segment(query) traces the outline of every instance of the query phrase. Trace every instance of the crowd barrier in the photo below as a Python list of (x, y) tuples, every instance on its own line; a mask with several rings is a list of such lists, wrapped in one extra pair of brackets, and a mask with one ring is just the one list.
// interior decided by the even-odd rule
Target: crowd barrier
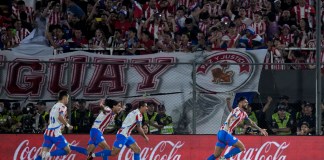
[[(230, 159), (233, 160), (322, 160), (324, 156), (324, 144), (322, 143), (324, 140), (324, 136), (267, 136), (237, 136), (245, 145), (246, 151)], [(216, 139), (216, 135), (149, 135), (150, 141), (146, 142), (140, 135), (133, 135), (134, 138), (142, 149), (141, 154), (141, 160), (206, 160), (207, 158), (214, 150)], [(39, 134), (21, 134), (17, 135), (13, 134), (2, 134), (0, 140), (1, 159), (6, 160), (33, 160), (40, 151), (43, 140), (43, 135)], [(65, 136), (70, 144), (86, 147), (90, 135), (82, 134), (69, 134)], [(132, 160), (133, 153), (128, 149), (123, 148), (118, 156), (109, 158), (109, 160)], [(86, 156), (80, 154), (73, 151), (69, 156), (51, 158), (51, 160), (75, 160), (86, 159)], [(115, 135), (104, 135), (109, 145), (112, 145), (115, 139)], [(225, 153), (231, 149), (230, 147), (225, 150)], [(100, 151), (99, 147), (96, 151)]]

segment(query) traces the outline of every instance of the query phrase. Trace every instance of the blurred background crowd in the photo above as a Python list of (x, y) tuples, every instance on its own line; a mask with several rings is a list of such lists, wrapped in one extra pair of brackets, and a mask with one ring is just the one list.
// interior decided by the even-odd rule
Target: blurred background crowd
[[(278, 65), (265, 65), (265, 69), (283, 70), (288, 69), (314, 69), (314, 65), (305, 65), (305, 63), (315, 63), (315, 51), (288, 50), (292, 47), (305, 48), (315, 48), (315, 0), (309, 0), (136, 0), (53, 0), (38, 0), (32, 6), (21, 0), (12, 0), (2, 6), (8, 8), (0, 11), (1, 44), (0, 49), (9, 49), (17, 46), (33, 31), (42, 34), (46, 39), (46, 44), (62, 51), (54, 53), (65, 53), (77, 48), (90, 49), (95, 49), (94, 53), (100, 54), (131, 55), (153, 54), (159, 52), (173, 52), (178, 51), (182, 52), (207, 51), (231, 48), (245, 48), (250, 49), (267, 48), (268, 52), (265, 63), (274, 63)], [(279, 63), (293, 63), (293, 65), (286, 66)]]

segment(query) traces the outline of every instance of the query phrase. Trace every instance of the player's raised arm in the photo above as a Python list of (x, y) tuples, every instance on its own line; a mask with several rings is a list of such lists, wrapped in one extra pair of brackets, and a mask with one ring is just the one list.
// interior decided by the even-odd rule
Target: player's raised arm
[(248, 119), (248, 120), (251, 126), (254, 128), (258, 129), (262, 135), (267, 136), (268, 136), (268, 134), (265, 129), (260, 128), (256, 123), (249, 118)]

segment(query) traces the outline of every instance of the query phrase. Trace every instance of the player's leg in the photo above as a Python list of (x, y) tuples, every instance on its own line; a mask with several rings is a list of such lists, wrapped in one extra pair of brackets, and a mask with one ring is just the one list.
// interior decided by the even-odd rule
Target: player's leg
[(220, 157), (220, 156), (223, 151), (225, 147), (223, 148), (219, 146), (216, 145), (215, 148), (214, 152), (210, 157), (209, 156), (207, 160), (214, 160), (219, 157)]
[(98, 130), (94, 128), (93, 127), (90, 131), (90, 138), (88, 142), (88, 146), (87, 149), (86, 149), (82, 147), (76, 146), (72, 146), (72, 145), (70, 146), (71, 150), (73, 150), (82, 154), (87, 155), (92, 154), (92, 153), (97, 146), (98, 144), (99, 143), (104, 140), (104, 139), (101, 132)]
[(216, 143), (214, 152), (210, 157), (209, 156), (207, 160), (214, 160), (219, 157), (225, 148), (227, 144), (226, 143), (226, 136), (228, 133), (222, 130), (220, 130), (217, 134), (217, 143)]
[(141, 149), (136, 142), (132, 137), (133, 136), (129, 136), (126, 143), (125, 144), (125, 145), (133, 150), (134, 154), (134, 160), (140, 160), (140, 155)]
[[(95, 157), (102, 157), (113, 156), (117, 155), (125, 144), (127, 140), (128, 139), (124, 136), (120, 134), (117, 134), (116, 137), (116, 141), (114, 142), (112, 150), (110, 152), (108, 151), (104, 151), (103, 153), (103, 151), (95, 153), (92, 153), (92, 154), (88, 156), (88, 160), (90, 160)], [(107, 143), (108, 149), (109, 147)]]
[(35, 159), (36, 160), (42, 160), (42, 158), (45, 158), (46, 153), (48, 153), (50, 149), (51, 148), (43, 147), (42, 147), (41, 151), (37, 156)]
[(231, 135), (229, 135), (228, 142), (229, 142), (228, 145), (235, 147), (233, 148), (226, 154), (225, 155), (224, 157), (227, 159), (234, 156), (239, 153), (245, 151), (245, 147), (243, 143), (235, 137)]
[(62, 136), (54, 137), (53, 140), (54, 142), (57, 148), (57, 149), (49, 153), (47, 153), (46, 157), (61, 156), (69, 154), (71, 151), (70, 147), (69, 147), (68, 143), (65, 138), (61, 135)]
[(52, 140), (50, 139), (52, 138), (45, 135), (44, 136), (44, 142), (43, 142), (41, 151), (37, 157), (36, 156), (35, 160), (42, 160), (43, 157), (44, 159), (46, 155), (49, 151), (53, 144)]
[[(108, 160), (108, 156), (111, 156), (111, 151), (109, 146), (106, 141), (101, 141), (103, 142), (99, 143), (99, 147), (103, 149), (101, 152), (103, 156), (102, 155), (103, 160)], [(100, 153), (99, 151), (98, 153)]]

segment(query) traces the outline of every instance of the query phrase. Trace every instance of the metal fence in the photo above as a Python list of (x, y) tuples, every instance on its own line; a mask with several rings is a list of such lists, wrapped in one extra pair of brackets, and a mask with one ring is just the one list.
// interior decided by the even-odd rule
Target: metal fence
[[(299, 108), (304, 100), (313, 104), (313, 116), (317, 118), (317, 123), (321, 124), (319, 115), (315, 115), (316, 105), (315, 81), (322, 79), (316, 79), (315, 69), (302, 69), (297, 70), (289, 69), (291, 65), (310, 65), (308, 64), (271, 64), (272, 65), (284, 65), (287, 70), (264, 70), (263, 66), (269, 64), (257, 63), (252, 64), (232, 63), (210, 63), (210, 65), (217, 66), (204, 77), (196, 73), (198, 68), (209, 63), (194, 62), (185, 63), (177, 62), (128, 62), (116, 61), (107, 63), (99, 62), (68, 61), (32, 61), (25, 62), (17, 60), (15, 61), (0, 61), (0, 73), (2, 77), (0, 81), (1, 86), (0, 95), (2, 101), (7, 101), (11, 103), (20, 103), (21, 107), (25, 107), (29, 103), (35, 103), (41, 100), (47, 102), (49, 107), (55, 102), (56, 94), (59, 90), (64, 89), (68, 90), (71, 96), (71, 100), (68, 109), (69, 117), (71, 117), (72, 102), (76, 99), (85, 99), (88, 105), (94, 112), (99, 99), (107, 97), (123, 101), (124, 103), (132, 103), (135, 107), (138, 101), (143, 100), (149, 102), (153, 102), (157, 105), (162, 104), (166, 106), (166, 113), (172, 116), (176, 134), (214, 134), (225, 120), (229, 113), (226, 98), (231, 97), (230, 105), (232, 105), (235, 94), (243, 90), (247, 90), (246, 86), (251, 87), (256, 87), (259, 91), (251, 102), (256, 109), (262, 109), (269, 95), (273, 98), (270, 107), (265, 113), (265, 118), (270, 126), (271, 124), (271, 115), (275, 112), (281, 96), (285, 95), (289, 96), (289, 105)], [(233, 71), (239, 70), (242, 65), (247, 65), (256, 71), (261, 70), (260, 80), (256, 77), (245, 77)], [(167, 65), (168, 70), (158, 70), (158, 67)], [(154, 73), (155, 77), (148, 76), (149, 73)], [(114, 71), (123, 71), (118, 73)], [(302, 111), (297, 108), (296, 111)], [(146, 69), (142, 68), (146, 65)]]

